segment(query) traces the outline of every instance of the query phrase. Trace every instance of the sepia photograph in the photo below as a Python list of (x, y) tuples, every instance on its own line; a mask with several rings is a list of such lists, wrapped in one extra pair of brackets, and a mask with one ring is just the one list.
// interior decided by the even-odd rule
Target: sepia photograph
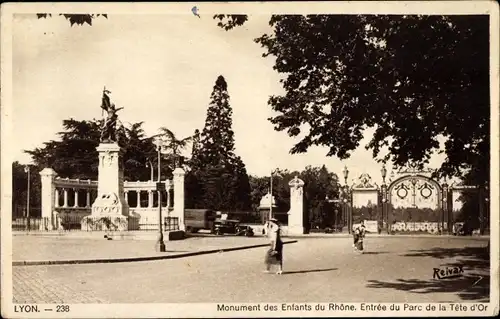
[(2, 75), (1, 106), (2, 316), (7, 318), (162, 317), (458, 316), (493, 316), (499, 313), (499, 193), (498, 4), (492, 1), (350, 2), (106, 3), (2, 4)]

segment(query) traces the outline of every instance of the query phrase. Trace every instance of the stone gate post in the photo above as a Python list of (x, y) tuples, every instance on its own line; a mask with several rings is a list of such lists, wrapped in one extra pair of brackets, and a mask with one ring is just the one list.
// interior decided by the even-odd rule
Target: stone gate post
[(173, 217), (177, 217), (179, 225), (179, 230), (185, 231), (184, 217), (185, 189), (184, 180), (185, 176), (185, 172), (182, 168), (178, 167), (173, 171), (174, 197), (174, 209), (171, 215)]
[(51, 230), (55, 228), (55, 218), (54, 214), (55, 202), (55, 184), (54, 182), (57, 175), (55, 171), (51, 168), (45, 168), (40, 172), (42, 188), (41, 193), (41, 211), (42, 223), (40, 224), (40, 228), (48, 230)]
[(290, 190), (290, 209), (288, 213), (288, 235), (299, 235), (304, 233), (303, 218), (303, 190), (304, 182), (296, 176), (289, 182)]

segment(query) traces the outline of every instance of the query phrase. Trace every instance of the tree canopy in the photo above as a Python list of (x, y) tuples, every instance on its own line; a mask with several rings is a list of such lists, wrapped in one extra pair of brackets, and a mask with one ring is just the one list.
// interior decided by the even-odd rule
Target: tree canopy
[[(62, 177), (86, 179), (97, 179), (98, 171), (98, 156), (96, 148), (99, 144), (100, 136), (100, 128), (103, 121), (97, 120), (90, 121), (69, 119), (63, 121), (63, 130), (57, 134), (61, 139), (45, 142), (43, 147), (39, 147), (25, 152), (31, 155), (34, 163), (40, 170), (46, 167), (51, 167)], [(131, 123), (128, 127), (121, 128), (118, 132), (119, 137), (119, 144), (122, 148), (125, 179), (131, 180), (146, 180), (150, 179), (149, 169), (145, 166), (156, 161), (156, 149), (153, 143), (153, 137), (147, 137), (142, 127), (143, 123)], [(167, 175), (171, 174), (173, 165), (169, 157), (162, 161), (162, 173)]]
[[(107, 20), (107, 14), (59, 14), (59, 16), (63, 16), (64, 18), (68, 20), (71, 26), (75, 25), (82, 25), (87, 24), (91, 26), (94, 19), (100, 16), (104, 16)], [(36, 15), (38, 19), (50, 17), (53, 15), (51, 14), (44, 13), (40, 13)]]
[[(273, 28), (273, 34), (265, 34), (254, 40), (266, 50), (264, 57), (271, 55), (276, 58), (274, 69), (286, 77), (281, 81), (286, 94), (271, 96), (268, 103), (277, 114), (269, 119), (278, 131), (286, 131), (291, 137), (300, 137), (300, 141), (292, 148), (291, 153), (301, 153), (316, 145), (329, 147), (328, 155), (345, 159), (356, 149), (368, 128), (374, 128), (374, 134), (366, 148), (372, 150), (374, 157), (381, 161), (390, 161), (397, 166), (405, 166), (409, 161), (423, 165), (428, 161), (432, 152), (439, 150), (438, 136), (446, 139), (443, 152), (446, 158), (438, 173), (449, 176), (471, 174), (476, 182), (483, 183), (489, 178), (489, 119), (490, 115), (489, 90), (489, 16), (359, 15), (273, 15), (269, 23)], [(222, 21), (218, 25), (227, 31), (247, 21), (241, 16), (219, 16), (213, 17)], [(388, 154), (382, 154), (385, 147)]]
[(156, 135), (163, 141), (163, 146), (167, 152), (168, 160), (173, 164), (171, 168), (173, 172), (173, 170), (178, 167), (184, 167), (187, 162), (187, 157), (181, 153), (187, 148), (189, 142), (190, 143), (193, 139), (193, 136), (189, 136), (182, 138), (178, 138), (173, 131), (165, 127), (160, 127), (160, 134)]

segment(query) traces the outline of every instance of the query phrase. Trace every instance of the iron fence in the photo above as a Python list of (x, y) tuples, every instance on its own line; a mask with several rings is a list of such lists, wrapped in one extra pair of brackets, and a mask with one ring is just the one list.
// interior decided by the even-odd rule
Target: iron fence
[(47, 218), (42, 218), (32, 217), (28, 218), (24, 217), (19, 217), (21, 218), (16, 218), (12, 220), (12, 230), (15, 231), (31, 231), (38, 230), (41, 228), (46, 228), (41, 225), (45, 225), (48, 224), (49, 219)]
[[(12, 220), (12, 231), (18, 231), (41, 232), (56, 230), (55, 231), (106, 231), (112, 230), (119, 231), (158, 231), (159, 228), (158, 219), (138, 218), (127, 216), (106, 216), (102, 217), (96, 216), (88, 216), (84, 217), (74, 216), (57, 216), (53, 227), (51, 227), (50, 219), (47, 217), (40, 218), (30, 217), (16, 218)], [(163, 231), (172, 231), (179, 230), (179, 221), (177, 217), (163, 217)]]

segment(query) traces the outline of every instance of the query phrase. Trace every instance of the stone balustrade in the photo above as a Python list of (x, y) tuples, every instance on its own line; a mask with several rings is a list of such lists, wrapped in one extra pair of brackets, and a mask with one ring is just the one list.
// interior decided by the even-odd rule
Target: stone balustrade
[[(74, 179), (57, 177), (57, 173), (52, 168), (46, 168), (40, 172), (42, 183), (42, 218), (48, 218), (49, 222), (44, 227), (49, 229), (60, 228), (61, 223), (61, 219), (67, 218), (76, 219), (91, 215), (92, 209), (92, 205), (97, 196), (98, 181)], [(129, 213), (140, 218), (139, 222), (140, 224), (142, 219), (145, 223), (151, 224), (158, 220), (158, 194), (156, 190), (157, 181), (124, 181), (123, 188), (125, 199), (130, 208)], [(169, 217), (174, 209), (171, 198), (172, 192), (176, 188), (172, 180), (161, 181), (165, 184), (165, 190), (162, 194), (162, 206), (164, 209), (164, 216)], [(184, 192), (184, 172), (178, 171), (175, 177), (178, 180), (177, 191), (183, 200)], [(183, 221), (184, 201), (178, 200), (175, 215)], [(147, 197), (141, 196), (147, 193)], [(141, 206), (141, 203), (147, 202)]]
[[(55, 177), (54, 182), (55, 191), (54, 207), (56, 208), (73, 209), (90, 208), (97, 192), (97, 181), (73, 179)], [(150, 181), (125, 181), (124, 184), (125, 199), (131, 208), (151, 208), (158, 207), (158, 203), (154, 199), (154, 195), (157, 194), (156, 187), (156, 182)], [(171, 201), (170, 190), (172, 190), (172, 183), (170, 180), (162, 181), (165, 185), (166, 190), (162, 196), (165, 200), (162, 203), (162, 207), (171, 207)], [(144, 207), (140, 206), (141, 202), (140, 198), (144, 191), (148, 194), (147, 201), (148, 201), (147, 206)], [(137, 200), (135, 205), (130, 205), (128, 198), (130, 193), (135, 193)], [(80, 195), (83, 191), (84, 199), (85, 199), (84, 204), (81, 204)], [(69, 203), (70, 195), (73, 197), (70, 205)]]

